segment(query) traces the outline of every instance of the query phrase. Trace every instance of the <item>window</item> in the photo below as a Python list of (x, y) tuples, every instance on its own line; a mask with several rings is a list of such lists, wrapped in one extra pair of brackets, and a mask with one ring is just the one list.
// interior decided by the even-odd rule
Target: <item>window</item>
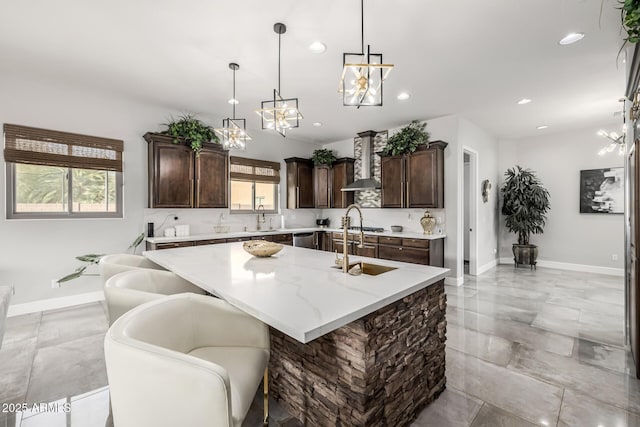
[(278, 191), (280, 179), (279, 173), (280, 167), (279, 163), (231, 156), (230, 161), (231, 195), (230, 211), (238, 213), (256, 211), (261, 204), (267, 213), (278, 213)]
[(4, 155), (7, 166), (7, 218), (53, 218), (92, 217), (96, 218), (122, 217), (122, 157), (123, 145), (122, 141), (48, 130), (5, 124), (4, 129), (5, 146)]

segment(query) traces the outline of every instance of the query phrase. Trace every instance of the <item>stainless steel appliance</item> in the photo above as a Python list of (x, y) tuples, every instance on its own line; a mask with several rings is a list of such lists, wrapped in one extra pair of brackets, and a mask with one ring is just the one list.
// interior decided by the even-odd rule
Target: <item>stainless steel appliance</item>
[(314, 232), (306, 232), (302, 233), (293, 233), (293, 247), (300, 247), (307, 248), (316, 249), (316, 245), (317, 243), (316, 238)]

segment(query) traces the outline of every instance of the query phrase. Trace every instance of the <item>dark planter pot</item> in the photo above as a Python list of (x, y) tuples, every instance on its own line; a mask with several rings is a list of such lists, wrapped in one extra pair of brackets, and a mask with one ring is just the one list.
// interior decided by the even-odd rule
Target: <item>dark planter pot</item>
[(529, 265), (532, 269), (535, 268), (538, 254), (538, 249), (536, 245), (525, 245), (513, 244), (512, 249), (514, 257), (515, 264), (516, 268), (519, 265)]

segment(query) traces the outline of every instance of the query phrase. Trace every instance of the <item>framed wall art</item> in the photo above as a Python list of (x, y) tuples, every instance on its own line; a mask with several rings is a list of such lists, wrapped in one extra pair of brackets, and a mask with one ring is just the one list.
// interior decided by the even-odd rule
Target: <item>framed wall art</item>
[(613, 167), (611, 168), (584, 170), (580, 170), (580, 213), (589, 213), (622, 214), (624, 211), (624, 167)]

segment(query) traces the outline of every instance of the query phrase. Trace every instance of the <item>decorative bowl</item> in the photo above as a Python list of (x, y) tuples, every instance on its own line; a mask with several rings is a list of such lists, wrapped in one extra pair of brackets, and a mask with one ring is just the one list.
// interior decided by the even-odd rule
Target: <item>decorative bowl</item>
[(251, 240), (243, 243), (243, 249), (250, 254), (257, 257), (268, 257), (273, 255), (279, 252), (283, 247), (283, 245), (278, 243), (261, 240)]
[(230, 228), (228, 225), (217, 225), (215, 226), (214, 227), (214, 232), (217, 233), (228, 233)]
[(392, 232), (401, 232), (403, 229), (403, 227), (399, 225), (391, 225), (390, 228)]

